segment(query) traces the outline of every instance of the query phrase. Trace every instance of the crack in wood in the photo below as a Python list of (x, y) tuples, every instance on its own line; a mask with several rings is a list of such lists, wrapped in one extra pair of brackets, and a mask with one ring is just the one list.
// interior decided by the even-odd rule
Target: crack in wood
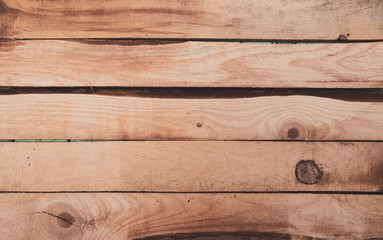
[[(43, 213), (49, 215), (49, 216), (57, 218), (58, 220), (63, 222), (64, 224), (61, 223), (60, 225), (67, 228), (67, 227), (74, 226), (79, 228), (81, 228), (73, 223), (75, 221), (71, 221), (64, 217), (50, 213), (45, 211), (41, 211), (41, 213)], [(73, 218), (72, 216), (69, 217)]]

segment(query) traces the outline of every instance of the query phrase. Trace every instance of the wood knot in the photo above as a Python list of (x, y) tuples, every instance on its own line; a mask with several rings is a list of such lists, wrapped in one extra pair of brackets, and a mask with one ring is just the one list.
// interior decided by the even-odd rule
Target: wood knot
[(35, 228), (45, 232), (47, 239), (75, 239), (77, 235), (81, 232), (82, 223), (86, 222), (86, 219), (82, 215), (75, 207), (68, 203), (59, 201), (56, 201), (43, 208), (42, 212), (44, 217), (40, 221), (36, 221), (36, 225), (32, 226)]
[(319, 168), (315, 162), (316, 161), (310, 160), (302, 160), (296, 164), (295, 174), (298, 180), (302, 183), (310, 185), (318, 183), (322, 179), (323, 173)]
[(287, 137), (293, 139), (297, 138), (299, 135), (299, 130), (296, 128), (290, 128), (287, 133)]
[(71, 214), (64, 212), (62, 213), (61, 213), (57, 216), (57, 220), (59, 225), (64, 228), (68, 228), (72, 226), (76, 220), (75, 219)]
[(199, 129), (200, 127), (201, 129), (202, 125), (201, 123), (197, 123), (196, 125)]
[(347, 37), (345, 35), (341, 35), (338, 37), (338, 41), (347, 41)]

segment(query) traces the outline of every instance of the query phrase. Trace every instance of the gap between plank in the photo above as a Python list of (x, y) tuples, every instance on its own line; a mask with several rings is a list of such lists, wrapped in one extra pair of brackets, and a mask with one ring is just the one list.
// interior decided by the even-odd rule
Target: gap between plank
[(43, 40), (52, 40), (73, 41), (89, 40), (112, 41), (172, 41), (195, 42), (229, 42), (246, 43), (269, 44), (316, 44), (339, 43), (358, 43), (379, 42), (383, 41), (383, 39), (367, 40), (343, 40), (345, 36), (341, 35), (338, 39), (331, 40), (299, 39), (221, 39), (209, 38), (205, 39), (201, 38), (191, 38), (187, 39), (183, 38), (0, 38), (0, 41), (5, 41), (20, 40), (24, 41)]
[(383, 195), (383, 192), (371, 192), (349, 191), (209, 191), (203, 192), (197, 191), (193, 192), (181, 191), (0, 191), (0, 194), (37, 194), (35, 193), (42, 194), (65, 194), (69, 193), (72, 194), (95, 193), (103, 194), (104, 193), (129, 194), (321, 194), (344, 195)]
[(33, 94), (79, 94), (100, 95), (128, 97), (156, 98), (195, 99), (213, 99), (222, 98), (226, 99), (245, 98), (263, 97), (270, 96), (283, 96), (300, 95), (320, 97), (357, 102), (383, 102), (383, 89), (343, 88), (254, 88), (230, 87), (226, 88), (204, 87), (94, 87), (90, 86), (78, 87), (0, 87), (0, 95)]
[(219, 139), (215, 140), (194, 139), (186, 140), (158, 140), (126, 139), (0, 139), (0, 143), (3, 142), (41, 142), (45, 143), (50, 142), (129, 142), (127, 141), (136, 142), (175, 142), (175, 141), (179, 142), (183, 141), (184, 142), (198, 141), (201, 142), (205, 141), (210, 142), (214, 141), (217, 142), (222, 142), (226, 141), (233, 142), (239, 141), (240, 142), (335, 142), (333, 143), (340, 142), (344, 143), (351, 142), (349, 143), (356, 142), (383, 142), (383, 140), (286, 140), (282, 139), (268, 140), (263, 140), (233, 139), (223, 140)]

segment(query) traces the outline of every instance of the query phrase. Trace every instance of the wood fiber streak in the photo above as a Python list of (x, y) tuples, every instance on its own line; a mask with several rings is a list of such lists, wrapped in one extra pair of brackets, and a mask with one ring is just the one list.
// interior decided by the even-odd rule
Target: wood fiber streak
[(269, 238), (273, 236), (285, 239), (332, 239), (336, 238), (347, 239), (369, 239), (382, 237), (383, 233), (381, 226), (383, 222), (383, 195), (350, 195), (298, 194), (130, 194), (114, 193), (92, 194), (0, 194), (0, 203), (3, 210), (0, 214), (0, 239), (96, 239), (156, 239), (155, 236), (181, 236), (187, 234), (214, 235), (220, 235), (224, 232), (242, 234), (252, 234), (256, 237), (262, 233)]
[[(129, 141), (127, 142), (83, 142), (61, 143), (0, 143), (0, 191), (142, 191), (167, 192), (256, 191), (350, 191), (362, 192), (383, 191), (383, 143), (341, 142), (243, 142), (221, 141), (143, 141), (137, 142)], [(307, 168), (299, 171), (299, 182), (296, 176), (296, 169), (301, 161), (314, 163), (321, 173), (320, 179), (308, 180), (303, 184), (306, 176), (310, 176)], [(311, 185), (306, 185), (308, 181)]]
[(370, 102), (346, 101), (320, 97), (295, 95), (287, 96), (273, 96), (232, 99), (172, 99), (72, 94), (21, 94), (17, 95), (0, 95), (0, 139), (116, 139), (139, 140), (273, 140), (383, 140), (383, 126), (381, 120), (383, 116), (383, 102)]
[(133, 0), (129, 1), (121, 0), (85, 0), (81, 1), (75, 0), (58, 1), (54, 0), (0, 0), (0, 38), (7, 38), (157, 38), (240, 39), (335, 40), (370, 40), (383, 39), (383, 23), (382, 19), (383, 5), (382, 0), (340, 0), (336, 1), (320, 0), (307, 0), (295, 1), (277, 0), (273, 1), (265, 0), (223, 0), (219, 1), (207, 0), (178, 0), (174, 1), (158, 0), (149, 1)]
[(114, 87), (118, 86), (145, 87), (242, 87), (305, 88), (383, 88), (383, 43), (314, 44), (280, 45), (244, 43), (156, 41), (98, 40), (59, 41), (52, 40), (18, 41), (4, 41), (0, 42), (0, 86), (28, 86), (41, 87), (84, 86), (107, 86)]

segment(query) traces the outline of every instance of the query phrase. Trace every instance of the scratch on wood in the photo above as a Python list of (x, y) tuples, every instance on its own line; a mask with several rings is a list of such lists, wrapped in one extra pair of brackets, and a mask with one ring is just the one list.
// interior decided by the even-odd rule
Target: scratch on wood
[(132, 9), (134, 8), (124, 9), (109, 9), (106, 12), (105, 9), (101, 9), (95, 10), (96, 9), (86, 10), (74, 10), (72, 9), (69, 11), (66, 9), (58, 13), (67, 17), (72, 16), (70, 17), (83, 16), (113, 16), (118, 15), (125, 14), (129, 11), (129, 14), (146, 14), (165, 15), (170, 15), (191, 16), (200, 16), (204, 14), (204, 11), (198, 10), (173, 9), (169, 8), (164, 8), (155, 7), (151, 8), (139, 8)]

